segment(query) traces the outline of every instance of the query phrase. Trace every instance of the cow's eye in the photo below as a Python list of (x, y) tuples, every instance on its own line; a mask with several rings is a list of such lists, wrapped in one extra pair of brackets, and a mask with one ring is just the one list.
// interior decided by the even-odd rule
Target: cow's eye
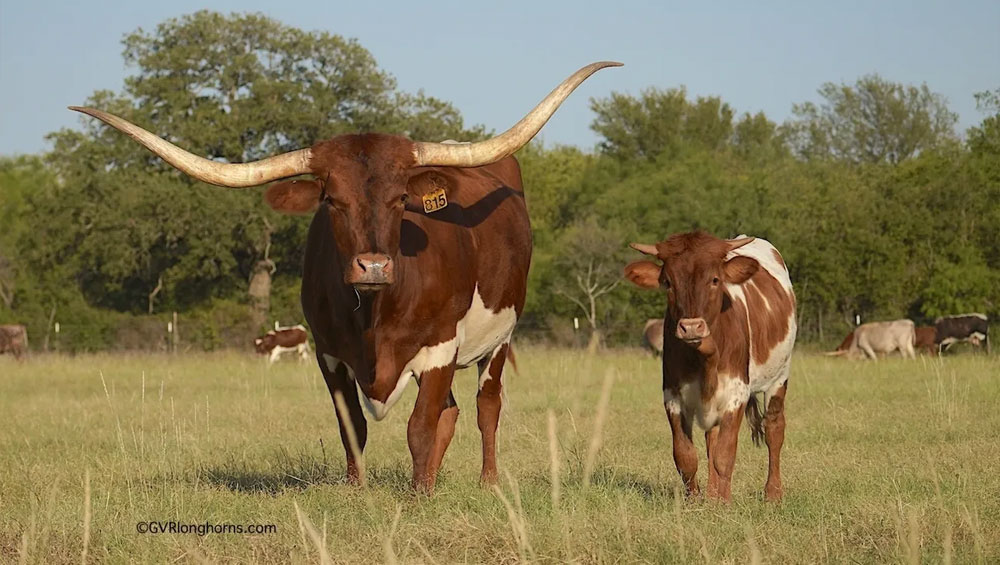
[(407, 200), (409, 195), (407, 193), (403, 193), (399, 198), (399, 202), (401, 203), (405, 203)]
[(712, 280), (712, 284), (714, 285), (718, 285), (720, 281), (718, 277), (714, 277)]

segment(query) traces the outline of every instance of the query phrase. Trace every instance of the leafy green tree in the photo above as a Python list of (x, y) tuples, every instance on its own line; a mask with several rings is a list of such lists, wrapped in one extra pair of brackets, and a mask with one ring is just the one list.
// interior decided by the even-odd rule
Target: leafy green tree
[(602, 152), (620, 159), (655, 159), (662, 153), (686, 144), (709, 149), (720, 149), (728, 143), (732, 134), (734, 112), (730, 106), (717, 97), (699, 97), (694, 102), (688, 101), (686, 89), (682, 87), (665, 90), (650, 88), (643, 91), (638, 98), (617, 92), (604, 99), (592, 99), (590, 105), (596, 116), (591, 128), (605, 139), (599, 144)]
[(799, 155), (810, 158), (832, 158), (857, 163), (898, 163), (922, 152), (955, 141), (954, 127), (958, 116), (949, 110), (944, 97), (933, 92), (924, 84), (918, 87), (891, 82), (877, 75), (868, 75), (859, 79), (854, 85), (826, 83), (818, 90), (824, 100), (820, 105), (810, 102), (793, 105), (793, 112), (796, 118), (787, 123), (786, 127), (794, 149)]

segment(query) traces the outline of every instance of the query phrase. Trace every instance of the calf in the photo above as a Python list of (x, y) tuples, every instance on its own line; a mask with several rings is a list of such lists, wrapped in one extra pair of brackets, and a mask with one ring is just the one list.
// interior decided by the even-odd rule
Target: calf
[(300, 324), (293, 327), (277, 328), (254, 340), (255, 348), (258, 354), (269, 354), (268, 363), (273, 364), (283, 353), (292, 352), (297, 353), (301, 361), (309, 358), (310, 350), (306, 328)]
[[(708, 456), (708, 496), (729, 501), (739, 428), (745, 413), (756, 445), (763, 438), (768, 447), (769, 463), (765, 494), (767, 500), (780, 500), (783, 491), (780, 474), (780, 453), (784, 437), (784, 404), (792, 350), (796, 335), (795, 298), (787, 269), (780, 254), (768, 241), (747, 237), (724, 241), (702, 231), (675, 235), (655, 245), (632, 244), (633, 248), (657, 259), (632, 262), (625, 269), (625, 277), (641, 288), (665, 290), (667, 303), (664, 321), (663, 384), (664, 403), (672, 433), (674, 461), (689, 495), (700, 492), (696, 477), (698, 458), (691, 435), (694, 422), (704, 429)], [(766, 415), (761, 414), (754, 393), (763, 393)]]
[(987, 315), (978, 313), (972, 313), (938, 318), (935, 322), (936, 336), (939, 351), (945, 351), (958, 341), (966, 341), (978, 347), (985, 341), (987, 353), (990, 352), (989, 338), (988, 333), (989, 327)]
[(0, 354), (10, 353), (17, 359), (21, 359), (28, 349), (28, 345), (26, 327), (22, 325), (13, 324), (11, 325), (0, 325)]

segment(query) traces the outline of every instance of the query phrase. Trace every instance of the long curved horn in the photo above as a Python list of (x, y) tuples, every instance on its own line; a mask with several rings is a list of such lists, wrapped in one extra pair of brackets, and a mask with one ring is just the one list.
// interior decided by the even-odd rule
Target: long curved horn
[(573, 90), (594, 73), (603, 68), (623, 66), (623, 63), (606, 61), (593, 63), (582, 68), (561, 83), (530, 112), (516, 124), (505, 132), (488, 140), (469, 144), (448, 144), (428, 142), (414, 142), (414, 153), (416, 166), (444, 166), (473, 167), (486, 165), (497, 161), (512, 154), (529, 142), (539, 131)]
[(249, 163), (235, 164), (222, 163), (199, 157), (168, 142), (148, 131), (114, 115), (91, 108), (70, 106), (69, 109), (89, 115), (98, 119), (126, 134), (174, 167), (194, 178), (215, 185), (227, 187), (248, 187), (257, 186), (278, 179), (310, 172), (309, 163), (311, 155), (311, 149), (301, 149)]

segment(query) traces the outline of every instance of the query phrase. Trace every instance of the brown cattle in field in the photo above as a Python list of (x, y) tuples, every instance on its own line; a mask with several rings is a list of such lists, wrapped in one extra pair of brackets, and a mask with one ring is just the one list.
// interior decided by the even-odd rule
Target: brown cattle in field
[(915, 328), (914, 341), (914, 350), (921, 350), (930, 355), (938, 355), (937, 332), (935, 326), (920, 326)]
[(841, 344), (834, 350), (838, 352), (843, 351), (845, 352), (850, 349), (850, 346), (854, 339), (854, 332), (852, 331), (847, 335), (841, 343)]
[(367, 439), (367, 422), (362, 412), (362, 401), (376, 421), (385, 417), (412, 379), (419, 383), (417, 399), (408, 423), (407, 438), (413, 464), (412, 485), (419, 490), (432, 491), (441, 461), (453, 435), (459, 408), (451, 391), (455, 369), (476, 365), (479, 369), (478, 426), (482, 435), (482, 482), (496, 482), (495, 438), (501, 406), (502, 377), (512, 332), (523, 310), (531, 252), (531, 233), (519, 166), (512, 154), (529, 142), (571, 92), (597, 70), (620, 63), (593, 63), (574, 73), (510, 130), (486, 141), (468, 144), (417, 142), (400, 136), (379, 134), (345, 134), (296, 151), (249, 164), (224, 164), (195, 156), (124, 120), (96, 110), (79, 109), (127, 133), (172, 165), (198, 179), (221, 186), (246, 187), (305, 174), (311, 177), (279, 182), (268, 188), (264, 199), (276, 211), (292, 214), (314, 213), (304, 252), (302, 306), (317, 348), (317, 356), (331, 395), (343, 395), (349, 416), (339, 421), (349, 478), (358, 481), (358, 467), (346, 427), (351, 425), (362, 451)]
[(6, 325), (0, 325), (0, 354), (11, 353), (16, 359), (20, 359), (28, 352), (28, 344), (26, 326), (17, 324), (10, 324)]
[[(709, 468), (707, 494), (727, 501), (731, 499), (731, 483), (740, 425), (745, 412), (756, 444), (762, 436), (768, 447), (769, 463), (765, 494), (767, 500), (780, 500), (783, 493), (780, 471), (780, 453), (784, 438), (784, 403), (792, 351), (796, 335), (795, 297), (785, 264), (777, 250), (766, 240), (749, 237), (724, 241), (704, 232), (677, 234), (655, 245), (632, 244), (633, 248), (657, 259), (631, 262), (624, 271), (627, 278), (642, 288), (665, 290), (667, 306), (664, 322), (663, 383), (664, 404), (672, 432), (674, 461), (689, 494), (699, 493), (697, 477), (698, 458), (691, 433), (695, 422), (705, 431)], [(766, 414), (761, 414), (755, 394), (762, 393)]]
[(308, 342), (308, 335), (305, 327), (301, 325), (291, 327), (279, 327), (254, 340), (254, 345), (258, 354), (269, 355), (267, 363), (272, 364), (283, 354), (291, 352), (297, 354), (300, 360), (306, 360), (309, 356), (310, 350)]

